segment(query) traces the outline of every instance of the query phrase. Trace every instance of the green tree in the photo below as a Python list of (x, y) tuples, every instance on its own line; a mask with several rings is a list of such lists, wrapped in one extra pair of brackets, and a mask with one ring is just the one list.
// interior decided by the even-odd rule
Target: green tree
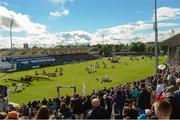
[(137, 43), (133, 42), (132, 42), (129, 47), (129, 50), (132, 51), (138, 51), (138, 48)]
[(160, 50), (164, 51), (164, 53), (165, 55), (168, 51), (168, 47), (166, 46), (161, 45), (160, 48)]
[(145, 52), (146, 50), (146, 45), (145, 44), (141, 42), (137, 42), (137, 51), (141, 52)]
[(130, 45), (129, 50), (132, 51), (141, 52), (145, 52), (146, 50), (146, 45), (144, 43), (140, 42), (132, 42)]

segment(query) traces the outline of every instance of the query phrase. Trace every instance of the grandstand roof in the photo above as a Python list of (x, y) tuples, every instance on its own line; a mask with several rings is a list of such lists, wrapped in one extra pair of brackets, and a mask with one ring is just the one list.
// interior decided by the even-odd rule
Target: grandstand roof
[[(46, 55), (46, 52), (44, 52), (44, 49), (18, 49), (14, 51), (14, 56), (19, 56), (23, 57), (32, 56), (41, 56)], [(0, 55), (3, 56), (7, 57), (12, 56), (11, 50), (8, 50), (0, 52)]]
[(178, 34), (177, 34), (167, 39), (160, 43), (163, 45), (168, 46), (175, 46), (180, 45), (180, 33)]
[[(19, 57), (37, 56), (41, 56), (54, 55), (68, 54), (79, 53), (85, 53), (89, 52), (89, 49), (85, 48), (57, 48), (49, 49), (38, 48), (34, 49), (16, 49), (14, 52), (14, 56)], [(3, 51), (0, 51), (0, 56), (8, 57), (12, 56), (11, 50), (7, 50)]]

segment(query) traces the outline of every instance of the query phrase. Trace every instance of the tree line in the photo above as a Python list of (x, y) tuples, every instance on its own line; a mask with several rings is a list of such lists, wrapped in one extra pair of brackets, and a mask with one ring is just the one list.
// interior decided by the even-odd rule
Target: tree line
[[(119, 44), (115, 45), (111, 44), (104, 44), (106, 45), (98, 44), (93, 46), (94, 50), (99, 51), (99, 54), (104, 55), (111, 55), (113, 51), (114, 52), (141, 52), (146, 53), (153, 54), (155, 50), (155, 45), (154, 43), (148, 44), (141, 42), (133, 42), (130, 44)], [(158, 50), (159, 53), (166, 54), (168, 50), (169, 49), (165, 46), (159, 45)]]

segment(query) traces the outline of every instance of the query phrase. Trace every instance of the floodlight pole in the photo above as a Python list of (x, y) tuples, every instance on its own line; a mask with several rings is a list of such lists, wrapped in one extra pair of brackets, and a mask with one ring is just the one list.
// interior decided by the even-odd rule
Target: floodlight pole
[(155, 9), (155, 14), (154, 21), (155, 19), (154, 23), (155, 37), (155, 69), (157, 74), (158, 70), (158, 32), (157, 19), (157, 0), (153, 1), (156, 3), (154, 3), (155, 7), (154, 5)]
[(11, 50), (12, 63), (12, 68), (13, 66), (13, 51), (12, 38), (12, 28), (14, 20), (13, 17), (12, 17), (10, 25), (10, 38)]

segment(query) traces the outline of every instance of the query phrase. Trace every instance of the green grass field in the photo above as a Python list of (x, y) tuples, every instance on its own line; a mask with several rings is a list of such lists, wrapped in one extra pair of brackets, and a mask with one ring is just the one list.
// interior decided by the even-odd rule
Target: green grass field
[[(128, 66), (123, 63), (112, 63), (107, 59), (109, 58), (104, 58), (101, 60), (99, 60), (100, 66), (96, 73), (90, 74), (84, 69), (87, 67), (91, 64), (95, 64), (97, 60), (94, 60), (90, 61), (71, 64), (62, 65), (46, 67), (47, 68), (41, 68), (30, 70), (11, 73), (0, 79), (0, 84), (7, 85), (11, 86), (12, 82), (10, 81), (5, 82), (3, 79), (11, 78), (14, 79), (19, 79), (24, 76), (27, 75), (35, 75), (35, 73), (36, 69), (40, 74), (44, 70), (46, 70), (46, 72), (51, 72), (55, 71), (56, 68), (61, 67), (63, 68), (63, 76), (51, 77), (49, 78), (52, 80), (33, 81), (31, 86), (24, 88), (26, 89), (21, 92), (17, 93), (13, 93), (10, 97), (10, 101), (12, 102), (21, 103), (27, 103), (28, 101), (37, 100), (41, 100), (45, 97), (46, 98), (50, 98), (57, 97), (57, 94), (56, 89), (57, 85), (76, 86), (77, 88), (77, 92), (81, 94), (82, 94), (82, 81), (84, 80), (85, 85), (88, 93), (90, 93), (92, 89), (97, 89), (95, 90), (101, 89), (105, 87), (109, 87), (116, 86), (121, 83), (142, 79), (150, 75), (154, 74), (154, 59), (150, 60), (151, 59), (147, 59), (147, 61), (140, 59), (140, 61), (133, 61), (129, 60), (129, 57), (121, 57), (121, 62), (128, 62)], [(113, 81), (110, 83), (103, 83), (103, 84), (99, 81), (95, 80), (98, 78), (102, 78), (105, 74)], [(71, 94), (73, 93), (71, 89), (62, 89), (62, 93), (61, 95)], [(166, 61), (166, 57), (159, 57), (160, 64)], [(102, 63), (104, 60), (107, 65), (107, 69), (103, 68), (103, 64)], [(115, 66), (115, 68), (111, 68), (111, 66)], [(15, 88), (11, 87), (12, 91)], [(4, 74), (0, 73), (0, 76)]]

